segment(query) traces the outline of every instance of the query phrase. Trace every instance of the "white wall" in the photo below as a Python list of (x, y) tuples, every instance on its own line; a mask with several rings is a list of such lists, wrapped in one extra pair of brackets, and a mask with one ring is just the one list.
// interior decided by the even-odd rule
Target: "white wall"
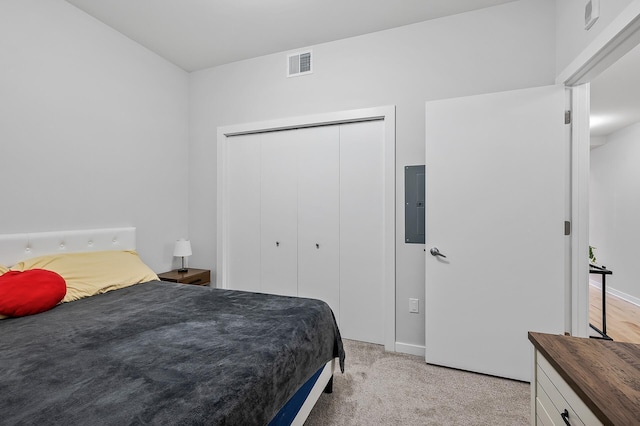
[(138, 249), (143, 259), (157, 272), (171, 268), (173, 240), (187, 234), (188, 92), (188, 74), (62, 0), (1, 0), (0, 5), (0, 143), (2, 148), (0, 174), (3, 195), (0, 201), (0, 233), (59, 230), (117, 226), (136, 226), (138, 230)]
[(610, 135), (607, 144), (593, 149), (591, 153), (590, 197), (590, 245), (596, 247), (595, 255), (599, 264), (604, 265), (613, 271), (613, 275), (607, 278), (607, 287), (640, 300), (640, 272), (637, 267), (640, 254), (640, 173), (640, 122)]
[(556, 0), (556, 27), (557, 35), (556, 58), (556, 74), (560, 74), (620, 13), (625, 8), (635, 0), (600, 0), (600, 16), (597, 22), (587, 31), (584, 28), (584, 17), (587, 0)]
[[(424, 306), (424, 245), (404, 244), (403, 169), (405, 165), (424, 164), (425, 148), (425, 101), (430, 100), (550, 84), (555, 80), (555, 2), (551, 0), (524, 0), (495, 7), (312, 47), (314, 56), (314, 74), (286, 79), (285, 74), (286, 53), (270, 55), (192, 73), (190, 80), (190, 147), (189, 170), (190, 203), (189, 216), (190, 231), (194, 252), (192, 263), (215, 269), (216, 245), (216, 127), (220, 126), (278, 118), (385, 105), (397, 105), (396, 190), (397, 292), (397, 341), (412, 345), (424, 345), (424, 312), (413, 314), (408, 313), (408, 298), (419, 298), (422, 310)], [(479, 276), (479, 284), (491, 277)]]

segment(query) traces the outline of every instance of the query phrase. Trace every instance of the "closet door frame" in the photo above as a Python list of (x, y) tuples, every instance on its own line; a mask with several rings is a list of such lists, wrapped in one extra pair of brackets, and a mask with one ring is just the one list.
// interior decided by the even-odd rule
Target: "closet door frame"
[(227, 158), (227, 145), (233, 142), (233, 136), (301, 128), (376, 120), (384, 120), (384, 154), (383, 163), (384, 199), (384, 288), (385, 300), (384, 304), (385, 346), (386, 351), (395, 351), (395, 206), (395, 105), (378, 107), (285, 118), (265, 121), (218, 127), (217, 132), (217, 268), (216, 275), (218, 287), (229, 288), (226, 275), (228, 238), (226, 227), (229, 216), (228, 206), (229, 192), (227, 177), (228, 169)]

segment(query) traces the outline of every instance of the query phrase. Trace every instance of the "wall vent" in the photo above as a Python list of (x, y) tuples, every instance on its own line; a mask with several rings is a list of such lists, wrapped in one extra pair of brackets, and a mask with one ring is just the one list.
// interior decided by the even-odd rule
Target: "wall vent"
[(312, 73), (312, 51), (306, 51), (287, 55), (287, 77), (299, 76), (308, 74)]

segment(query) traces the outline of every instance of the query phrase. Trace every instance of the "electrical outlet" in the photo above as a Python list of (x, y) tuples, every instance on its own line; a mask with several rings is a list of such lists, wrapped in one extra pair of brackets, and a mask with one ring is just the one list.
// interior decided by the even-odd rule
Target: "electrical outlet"
[(419, 299), (411, 298), (409, 300), (409, 312), (412, 313), (419, 313)]

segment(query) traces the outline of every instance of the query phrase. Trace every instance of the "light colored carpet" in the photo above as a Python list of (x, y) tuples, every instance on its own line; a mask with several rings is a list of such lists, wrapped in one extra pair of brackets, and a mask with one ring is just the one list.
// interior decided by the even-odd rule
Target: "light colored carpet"
[(384, 352), (383, 346), (348, 340), (344, 340), (346, 355), (346, 366), (344, 375), (338, 371), (334, 376), (333, 394), (322, 394), (304, 426), (354, 425), (510, 425), (528, 425), (530, 416), (530, 384), (430, 365), (427, 365), (422, 357)]

